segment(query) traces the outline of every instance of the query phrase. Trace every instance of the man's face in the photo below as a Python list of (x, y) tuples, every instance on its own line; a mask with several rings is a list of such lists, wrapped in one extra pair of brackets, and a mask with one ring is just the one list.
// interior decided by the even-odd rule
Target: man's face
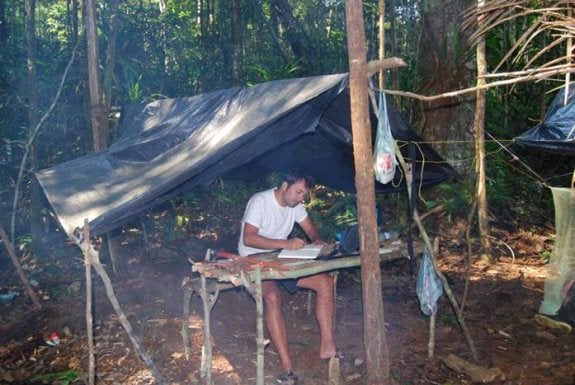
[(282, 199), (284, 204), (290, 207), (294, 207), (303, 202), (305, 198), (309, 191), (309, 189), (306, 184), (304, 180), (300, 180), (287, 187), (286, 181), (282, 185), (282, 191), (283, 189)]

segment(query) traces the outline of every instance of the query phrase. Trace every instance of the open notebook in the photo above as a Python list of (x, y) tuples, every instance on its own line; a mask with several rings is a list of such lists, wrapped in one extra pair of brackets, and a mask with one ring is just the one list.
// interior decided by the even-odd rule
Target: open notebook
[(307, 244), (302, 249), (292, 250), (282, 249), (277, 258), (287, 258), (308, 259), (315, 259), (319, 255), (321, 251), (323, 246), (321, 245)]

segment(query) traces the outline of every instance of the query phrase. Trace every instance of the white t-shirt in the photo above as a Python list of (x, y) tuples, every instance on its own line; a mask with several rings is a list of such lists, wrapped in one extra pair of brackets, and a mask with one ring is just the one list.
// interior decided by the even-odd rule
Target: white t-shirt
[(251, 254), (272, 251), (270, 250), (263, 250), (245, 246), (243, 240), (245, 223), (248, 223), (258, 228), (258, 234), (271, 239), (287, 239), (293, 228), (296, 222), (302, 222), (308, 215), (306, 209), (301, 203), (294, 207), (282, 207), (277, 201), (274, 194), (274, 189), (270, 189), (254, 194), (250, 199), (247, 204), (241, 224), (241, 232), (238, 247), (238, 251), (241, 256), (246, 256)]

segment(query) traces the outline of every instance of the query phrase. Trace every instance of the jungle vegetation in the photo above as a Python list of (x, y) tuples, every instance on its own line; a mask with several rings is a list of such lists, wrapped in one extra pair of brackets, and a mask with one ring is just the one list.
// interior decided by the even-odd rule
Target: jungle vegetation
[[(112, 143), (117, 135), (118, 120), (122, 105), (169, 97), (188, 96), (234, 86), (247, 86), (269, 80), (344, 72), (348, 70), (344, 0), (98, 0), (94, 2), (99, 76), (106, 124), (103, 143)], [(95, 143), (90, 117), (89, 50), (95, 43), (86, 44), (86, 8), (91, 1), (65, 0), (27, 0), (23, 2), (0, 0), (0, 209), (5, 227), (9, 217), (15, 214), (15, 243), (25, 243), (42, 235), (42, 224), (49, 216), (34, 181), (33, 172), (94, 152)], [(562, 83), (560, 75), (536, 82), (523, 82), (488, 89), (485, 121), (488, 203), (497, 220), (510, 223), (547, 223), (552, 216), (551, 194), (545, 186), (568, 185), (573, 171), (573, 160), (516, 146), (512, 139), (541, 120), (556, 87)], [(476, 80), (474, 24), (463, 28), (464, 12), (477, 4), (473, 1), (391, 0), (385, 1), (385, 55), (401, 57), (408, 67), (386, 72), (384, 88), (432, 95), (473, 86)], [(430, 102), (399, 96), (394, 100), (411, 124), (462, 172), (461, 180), (435, 188), (420, 203), (430, 209), (440, 204), (452, 215), (466, 216), (473, 198), (474, 168), (472, 127), (474, 94), (467, 94), (446, 100)], [(522, 50), (516, 49), (529, 30), (540, 21), (542, 1), (487, 2), (492, 4), (506, 3), (515, 17), (501, 18), (484, 32), (488, 71), (512, 72), (565, 56), (568, 39), (556, 43), (556, 29), (543, 27)], [(368, 60), (379, 58), (379, 0), (363, 1)]]

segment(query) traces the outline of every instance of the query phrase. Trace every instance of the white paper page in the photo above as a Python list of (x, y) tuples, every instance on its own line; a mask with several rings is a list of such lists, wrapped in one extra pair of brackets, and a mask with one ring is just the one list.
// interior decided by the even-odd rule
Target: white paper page
[(290, 258), (309, 259), (313, 259), (317, 257), (322, 249), (322, 245), (307, 244), (303, 248), (295, 250), (290, 250), (284, 249), (279, 253), (278, 258)]

